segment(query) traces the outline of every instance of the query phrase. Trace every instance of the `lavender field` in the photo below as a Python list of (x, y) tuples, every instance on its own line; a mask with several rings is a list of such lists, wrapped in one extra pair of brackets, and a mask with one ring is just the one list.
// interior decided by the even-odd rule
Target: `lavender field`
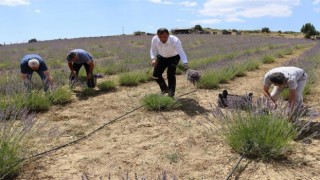
[[(186, 82), (183, 76), (177, 76), (177, 96), (192, 91), (195, 92), (179, 99), (182, 107), (171, 112), (150, 112), (140, 109), (122, 120), (109, 126), (85, 140), (47, 155), (39, 159), (29, 159), (17, 167), (22, 170), (17, 179), (68, 179), (112, 177), (125, 178), (125, 174), (135, 177), (150, 179), (161, 176), (176, 179), (223, 179), (230, 169), (237, 155), (225, 142), (218, 130), (219, 120), (212, 118), (212, 107), (217, 101), (217, 96), (225, 87), (236, 93), (254, 92), (255, 97), (260, 96), (262, 76), (270, 68), (283, 65), (297, 66), (303, 68), (308, 73), (309, 79), (305, 92), (306, 102), (318, 110), (320, 106), (309, 96), (320, 94), (317, 90), (318, 68), (320, 61), (319, 42), (298, 38), (271, 37), (250, 35), (232, 36), (200, 34), (202, 35), (179, 35), (189, 60), (189, 68), (201, 70), (202, 78), (195, 88)], [(143, 96), (159, 91), (156, 83), (150, 81), (150, 63), (149, 50), (152, 36), (118, 36), (116, 37), (98, 37), (47, 41), (34, 43), (0, 46), (0, 99), (0, 113), (3, 126), (0, 131), (16, 134), (37, 134), (20, 139), (22, 144), (14, 147), (24, 149), (16, 156), (22, 159), (81, 138), (110, 121), (138, 107)], [(320, 173), (316, 167), (320, 165), (318, 136), (311, 136), (312, 142), (308, 147), (299, 142), (293, 142), (297, 148), (289, 157), (290, 163), (307, 162), (307, 165), (295, 164), (291, 170), (288, 165), (273, 166), (267, 171), (263, 162), (252, 162), (242, 166), (246, 171), (237, 170), (237, 174), (247, 179), (256, 179), (256, 173), (260, 179), (288, 178), (297, 177), (311, 180), (315, 173)], [(83, 48), (92, 54), (96, 65), (94, 73), (104, 74), (105, 78), (99, 79), (97, 88), (92, 91), (81, 85), (73, 90), (68, 88), (69, 72), (65, 58), (68, 52), (76, 48)], [(31, 94), (26, 92), (20, 75), (19, 64), (21, 57), (28, 53), (36, 53), (44, 58), (55, 82), (54, 89), (49, 93), (42, 93), (42, 85), (36, 73), (33, 78), (35, 86)], [(137, 82), (134, 86), (126, 87), (126, 80), (134, 77)], [(10, 170), (0, 168), (0, 178)], [(8, 175), (17, 173), (17, 169), (11, 169)], [(0, 136), (9, 142), (13, 140), (6, 136)], [(16, 126), (20, 126), (20, 130), (10, 130)], [(8, 125), (5, 121), (20, 123)], [(304, 155), (308, 155), (307, 159), (300, 159)], [(310, 119), (316, 123), (320, 120)], [(298, 175), (293, 172), (299, 170)], [(81, 76), (85, 75), (82, 69)], [(37, 129), (35, 133), (31, 129)], [(249, 163), (250, 159), (244, 160)]]

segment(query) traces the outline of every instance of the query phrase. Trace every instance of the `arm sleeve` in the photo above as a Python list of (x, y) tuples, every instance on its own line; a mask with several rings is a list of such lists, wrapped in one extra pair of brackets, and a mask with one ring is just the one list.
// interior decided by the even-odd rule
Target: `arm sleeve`
[(267, 76), (269, 75), (265, 75), (264, 78), (264, 86), (271, 86), (272, 83), (271, 82), (269, 77)]
[(93, 59), (92, 55), (89, 53), (87, 53), (88, 58), (92, 61)]
[(158, 55), (158, 51), (156, 45), (155, 38), (153, 38), (151, 42), (150, 55), (151, 59), (156, 59), (157, 55)]
[(296, 89), (298, 86), (298, 84), (296, 80), (295, 79), (291, 80), (289, 79), (287, 83), (289, 89)]
[(181, 59), (184, 64), (188, 63), (187, 57), (182, 47), (181, 40), (180, 42), (179, 38), (175, 44), (175, 48), (179, 55)]
[(21, 63), (20, 65), (21, 73), (23, 74), (27, 74), (28, 72), (28, 70), (25, 63)]
[(46, 63), (44, 61), (40, 61), (40, 66), (39, 71), (47, 71), (48, 69)]

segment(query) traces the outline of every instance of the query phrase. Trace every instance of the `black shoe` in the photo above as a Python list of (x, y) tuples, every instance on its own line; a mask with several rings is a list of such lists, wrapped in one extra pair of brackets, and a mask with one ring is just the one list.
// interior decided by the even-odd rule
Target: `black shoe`
[(164, 90), (162, 91), (161, 92), (162, 96), (163, 95), (170, 92), (168, 91), (170, 90)]
[(168, 96), (173, 98), (174, 97), (174, 93), (172, 92), (168, 92)]

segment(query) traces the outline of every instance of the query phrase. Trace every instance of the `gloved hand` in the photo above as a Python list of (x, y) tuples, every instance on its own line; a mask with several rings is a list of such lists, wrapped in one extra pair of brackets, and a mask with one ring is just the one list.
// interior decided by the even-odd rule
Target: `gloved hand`
[(186, 62), (183, 66), (184, 68), (185, 73), (189, 68), (187, 63)]

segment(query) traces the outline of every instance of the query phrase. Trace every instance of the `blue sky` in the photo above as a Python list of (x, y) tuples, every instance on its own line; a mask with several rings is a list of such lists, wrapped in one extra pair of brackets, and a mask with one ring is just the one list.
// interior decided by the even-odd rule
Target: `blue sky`
[(97, 36), (118, 35), (123, 33), (127, 34), (131, 34), (136, 31), (143, 31), (153, 33), (160, 27), (165, 27), (169, 29), (178, 28), (187, 28), (199, 24), (203, 27), (222, 29), (255, 30), (266, 26), (273, 31), (299, 31), (304, 23), (312, 23), (319, 32), (320, 26), (320, 0), (0, 0), (0, 43), (15, 43), (26, 42), (30, 39), (35, 38), (38, 40), (48, 40), (62, 38), (91, 37)]

